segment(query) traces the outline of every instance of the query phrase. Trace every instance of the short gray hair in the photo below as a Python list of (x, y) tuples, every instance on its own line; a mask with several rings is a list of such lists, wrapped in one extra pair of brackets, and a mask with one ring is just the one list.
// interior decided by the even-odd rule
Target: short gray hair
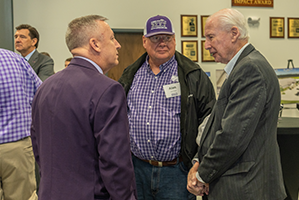
[(248, 40), (250, 36), (249, 37), (248, 28), (244, 15), (237, 10), (235, 9), (225, 8), (227, 9), (223, 9), (210, 16), (206, 21), (206, 23), (207, 23), (216, 17), (218, 20), (218, 25), (220, 25), (222, 30), (230, 31), (233, 26), (239, 27), (238, 28), (240, 32), (240, 36), (239, 39), (243, 39)]
[(88, 44), (90, 38), (95, 37), (98, 35), (98, 26), (97, 21), (105, 21), (108, 19), (107, 18), (97, 15), (87, 15), (89, 16), (85, 16), (72, 20), (68, 25), (68, 27), (66, 33), (66, 43), (70, 51), (74, 49), (79, 47), (83, 47), (84, 45)]

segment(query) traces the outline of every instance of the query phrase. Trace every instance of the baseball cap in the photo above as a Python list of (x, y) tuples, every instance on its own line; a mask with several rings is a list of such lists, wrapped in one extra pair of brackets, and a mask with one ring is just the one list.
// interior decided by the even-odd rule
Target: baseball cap
[(153, 17), (152, 17), (147, 20), (145, 25), (144, 32), (144, 36), (146, 37), (150, 37), (154, 35), (163, 34), (174, 35), (175, 33), (171, 22), (169, 18), (165, 16), (158, 15)]

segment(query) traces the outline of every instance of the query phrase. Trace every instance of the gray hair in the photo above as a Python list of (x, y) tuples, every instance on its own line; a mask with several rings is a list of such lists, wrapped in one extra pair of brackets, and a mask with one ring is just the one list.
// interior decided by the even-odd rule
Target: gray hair
[(219, 23), (218, 24), (222, 30), (229, 31), (230, 31), (233, 26), (235, 26), (239, 29), (240, 33), (240, 35), (239, 39), (243, 39), (248, 40), (250, 36), (249, 37), (247, 22), (246, 24), (246, 20), (243, 14), (238, 11), (239, 10), (234, 9), (226, 8), (228, 9), (223, 9), (210, 16), (206, 21), (206, 23), (207, 23), (216, 17)]
[(84, 45), (88, 44), (90, 38), (95, 37), (98, 35), (98, 29), (98, 25), (97, 21), (105, 21), (108, 19), (107, 18), (97, 15), (87, 15), (89, 16), (85, 16), (72, 20), (68, 25), (68, 27), (66, 33), (66, 42), (67, 46), (70, 51), (74, 49), (79, 47), (83, 47)]

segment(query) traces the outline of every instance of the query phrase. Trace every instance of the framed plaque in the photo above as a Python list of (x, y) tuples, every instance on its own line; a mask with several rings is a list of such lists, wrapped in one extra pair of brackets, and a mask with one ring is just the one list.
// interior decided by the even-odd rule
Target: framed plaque
[(209, 50), (206, 50), (205, 47), (205, 41), (201, 41), (201, 46), (202, 62), (215, 62), (215, 60), (213, 56), (211, 56)]
[(273, 4), (274, 0), (232, 0), (232, 6), (238, 6), (255, 7), (273, 7)]
[(288, 38), (299, 38), (299, 18), (288, 18)]
[(285, 33), (284, 28), (285, 30), (284, 21), (284, 17), (270, 17), (270, 38), (284, 38), (284, 31)]
[(204, 32), (205, 34), (205, 29), (206, 19), (210, 16), (208, 15), (202, 15), (201, 18), (201, 36), (204, 37), (205, 37)]
[(197, 33), (198, 26), (196, 25), (198, 24), (197, 19), (197, 15), (181, 15), (181, 37), (197, 37), (198, 34)]
[(182, 54), (190, 59), (195, 62), (198, 62), (198, 41), (181, 41), (182, 50)]

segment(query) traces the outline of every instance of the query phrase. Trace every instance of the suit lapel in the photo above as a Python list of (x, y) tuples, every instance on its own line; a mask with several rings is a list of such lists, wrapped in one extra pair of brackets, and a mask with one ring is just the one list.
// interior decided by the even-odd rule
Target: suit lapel
[(35, 70), (36, 65), (35, 65), (37, 61), (38, 57), (39, 54), (37, 50), (32, 54), (32, 55), (28, 61), (28, 62), (33, 69)]

